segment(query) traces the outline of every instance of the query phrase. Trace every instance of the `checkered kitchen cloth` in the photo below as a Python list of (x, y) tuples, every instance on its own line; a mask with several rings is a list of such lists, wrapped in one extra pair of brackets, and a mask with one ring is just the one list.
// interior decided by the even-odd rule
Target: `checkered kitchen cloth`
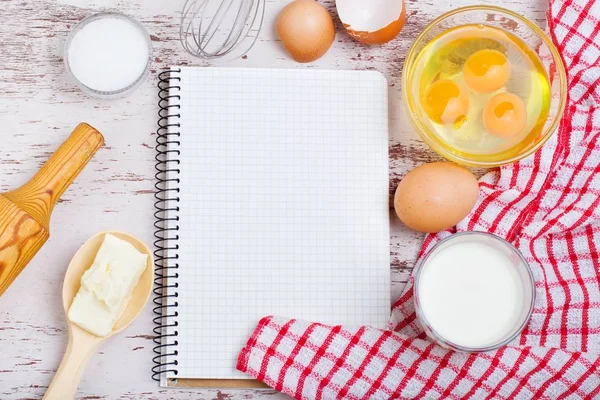
[[(468, 354), (449, 351), (430, 342), (417, 324), (410, 285), (392, 309), (390, 330), (383, 331), (368, 327), (355, 330), (282, 318), (263, 318), (238, 358), (238, 369), (297, 399), (475, 398), (516, 399), (600, 399), (600, 19), (600, 0), (559, 1), (551, 1), (548, 18), (551, 37), (561, 52), (568, 72), (568, 104), (558, 134), (539, 151), (527, 159), (488, 174), (480, 181), (481, 194), (474, 211), (456, 227), (458, 231), (477, 230), (492, 232), (506, 238), (520, 249), (530, 264), (536, 280), (537, 297), (532, 319), (520, 338), (498, 351), (481, 354)], [(423, 253), (451, 232), (426, 237)]]

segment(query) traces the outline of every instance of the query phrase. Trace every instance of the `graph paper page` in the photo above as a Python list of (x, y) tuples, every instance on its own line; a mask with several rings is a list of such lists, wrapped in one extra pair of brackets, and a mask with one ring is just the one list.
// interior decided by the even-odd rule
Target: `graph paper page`
[(181, 104), (179, 236), (178, 321), (178, 378), (243, 378), (247, 376), (235, 370), (236, 358), (261, 317), (274, 315), (332, 324), (386, 326), (390, 308), (387, 83), (377, 72), (250, 69), (181, 68)]

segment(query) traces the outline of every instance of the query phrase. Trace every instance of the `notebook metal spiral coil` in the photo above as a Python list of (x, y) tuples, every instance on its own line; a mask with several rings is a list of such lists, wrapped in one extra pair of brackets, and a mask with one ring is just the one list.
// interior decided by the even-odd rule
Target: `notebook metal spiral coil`
[(159, 381), (162, 374), (172, 373), (177, 376), (178, 336), (177, 325), (178, 292), (174, 289), (178, 288), (179, 246), (177, 242), (179, 238), (179, 180), (180, 132), (179, 111), (181, 107), (178, 103), (181, 99), (176, 93), (181, 92), (180, 79), (177, 75), (182, 69), (170, 69), (159, 73), (159, 101), (158, 124), (156, 144), (155, 222), (154, 243), (155, 248), (154, 255), (155, 259), (154, 302), (154, 341), (156, 345), (153, 350), (155, 354), (153, 359), (152, 378)]

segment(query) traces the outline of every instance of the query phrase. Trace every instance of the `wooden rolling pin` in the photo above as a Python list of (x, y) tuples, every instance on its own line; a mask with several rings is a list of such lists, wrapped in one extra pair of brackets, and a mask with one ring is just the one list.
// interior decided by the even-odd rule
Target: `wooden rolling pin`
[(17, 189), (0, 195), (0, 297), (49, 238), (49, 224), (52, 211), (56, 202), (105, 141), (103, 136), (95, 129), (87, 124), (83, 123), (78, 125), (71, 135), (51, 157), (31, 180)]

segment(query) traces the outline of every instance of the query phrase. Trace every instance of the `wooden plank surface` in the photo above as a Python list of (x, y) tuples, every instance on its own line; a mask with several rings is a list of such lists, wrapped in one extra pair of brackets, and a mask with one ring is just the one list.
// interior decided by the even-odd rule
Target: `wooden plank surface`
[[(101, 131), (107, 140), (105, 145), (66, 193), (55, 209), (51, 225), (51, 239), (0, 300), (0, 399), (41, 398), (60, 362), (67, 342), (66, 323), (60, 296), (63, 276), (69, 261), (79, 246), (96, 232), (111, 229), (128, 231), (151, 244), (153, 228), (154, 147), (156, 124), (156, 71), (170, 65), (210, 65), (194, 59), (183, 51), (178, 41), (178, 24), (183, 0), (100, 0), (85, 2), (74, 0), (0, 0), (0, 47), (2, 54), (0, 61), (0, 192), (21, 185), (34, 173), (79, 122), (86, 121)], [(403, 174), (418, 164), (437, 159), (418, 139), (406, 118), (401, 96), (401, 72), (405, 55), (413, 39), (435, 17), (456, 7), (472, 4), (471, 0), (407, 0), (407, 24), (397, 39), (383, 46), (369, 47), (358, 44), (347, 36), (336, 17), (338, 32), (334, 46), (323, 58), (312, 64), (301, 66), (287, 56), (274, 36), (273, 23), (278, 11), (286, 4), (287, 0), (268, 0), (264, 27), (255, 48), (244, 58), (225, 64), (231, 66), (294, 68), (373, 69), (384, 73), (390, 85), (390, 195)], [(152, 35), (154, 50), (153, 74), (141, 88), (124, 100), (102, 101), (88, 98), (69, 81), (62, 60), (62, 45), (71, 27), (90, 13), (102, 10), (116, 10), (130, 14), (142, 22)], [(271, 390), (197, 390), (163, 389), (151, 380), (152, 336), (152, 313), (149, 305), (139, 319), (126, 331), (106, 344), (91, 361), (83, 377), (78, 399), (215, 399), (286, 398)], [(407, 279), (422, 237), (403, 228), (392, 213), (392, 265), (392, 300), (398, 297)], [(547, 0), (505, 0), (501, 5), (517, 12), (545, 27)], [(322, 0), (334, 15), (334, 0)], [(485, 0), (480, 3), (499, 5), (497, 1)]]

